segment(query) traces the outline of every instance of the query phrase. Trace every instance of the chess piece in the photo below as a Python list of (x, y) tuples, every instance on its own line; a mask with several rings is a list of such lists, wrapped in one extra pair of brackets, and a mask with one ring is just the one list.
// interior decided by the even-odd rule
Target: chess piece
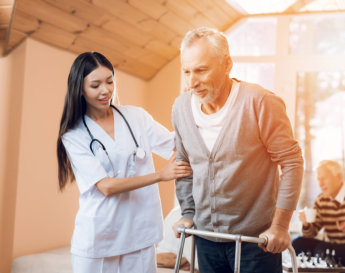
[(335, 249), (333, 249), (331, 255), (331, 259), (333, 267), (337, 268), (338, 266), (338, 264), (336, 260), (336, 256)]
[(327, 265), (327, 267), (332, 267), (332, 260), (330, 254), (330, 250), (328, 249), (326, 249), (326, 252), (325, 261)]
[(308, 250), (306, 254), (307, 256), (307, 262), (310, 262), (311, 260), (312, 254), (310, 250)]
[(320, 264), (320, 257), (319, 253), (316, 253), (315, 255), (317, 265), (318, 264)]

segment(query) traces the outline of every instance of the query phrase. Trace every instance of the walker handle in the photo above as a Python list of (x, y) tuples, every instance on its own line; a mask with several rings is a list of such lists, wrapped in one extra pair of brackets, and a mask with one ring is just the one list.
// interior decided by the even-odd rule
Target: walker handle
[[(181, 243), (179, 253), (180, 258), (182, 255), (185, 236), (185, 234), (197, 235), (216, 238), (221, 238), (241, 242), (241, 241), (253, 243), (260, 243), (266, 245), (267, 245), (268, 241), (268, 239), (267, 235), (261, 235), (261, 237), (254, 237), (238, 235), (221, 233), (205, 231), (198, 230), (192, 229), (188, 229), (184, 227), (177, 227), (177, 232), (181, 233), (181, 234), (183, 238), (181, 238)], [(290, 244), (288, 248), (289, 253), (291, 257), (291, 260), (293, 273), (298, 273), (298, 267), (295, 250), (294, 249)], [(179, 262), (181, 261), (176, 261), (175, 268), (175, 272), (179, 272)], [(191, 268), (191, 272), (193, 272), (195, 268)]]

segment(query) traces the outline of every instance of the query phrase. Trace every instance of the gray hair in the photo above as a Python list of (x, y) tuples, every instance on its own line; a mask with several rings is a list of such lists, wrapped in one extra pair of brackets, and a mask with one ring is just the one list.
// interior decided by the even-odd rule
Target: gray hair
[(208, 27), (201, 27), (188, 31), (183, 39), (182, 44), (181, 42), (180, 52), (182, 55), (183, 50), (188, 47), (190, 46), (197, 41), (201, 39), (206, 39), (210, 44), (215, 51), (215, 52), (218, 56), (223, 57), (230, 56), (228, 42), (226, 36), (221, 32), (216, 29)]
[(343, 171), (341, 166), (338, 162), (331, 160), (322, 160), (318, 165), (317, 169), (324, 168), (328, 169), (334, 176), (340, 175), (343, 176)]

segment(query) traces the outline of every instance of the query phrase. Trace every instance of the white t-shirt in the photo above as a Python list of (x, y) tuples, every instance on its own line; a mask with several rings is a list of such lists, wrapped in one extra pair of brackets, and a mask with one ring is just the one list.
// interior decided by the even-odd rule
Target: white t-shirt
[(211, 152), (218, 135), (224, 124), (228, 111), (231, 107), (237, 95), (239, 88), (240, 83), (232, 79), (232, 87), (229, 95), (225, 104), (220, 110), (213, 114), (208, 115), (202, 112), (201, 108), (201, 104), (195, 96), (196, 95), (192, 95), (191, 102), (191, 106), (194, 119), (198, 129), (207, 148)]
[(134, 162), (133, 152), (137, 149), (124, 121), (117, 111), (113, 110), (115, 139), (112, 138), (94, 121), (85, 115), (85, 121), (94, 138), (102, 142), (108, 152), (111, 163), (103, 150), (97, 143), (93, 146), (95, 155), (91, 152), (90, 147), (91, 138), (81, 120), (74, 129), (64, 134), (62, 139), (75, 176), (80, 193), (79, 202), (79, 209), (76, 217), (74, 231), (71, 244), (71, 252), (75, 255), (92, 258), (116, 256), (142, 249), (157, 243), (162, 239), (162, 214), (158, 186), (155, 184), (127, 192), (116, 194), (106, 197), (94, 186), (97, 182), (106, 177), (113, 177), (115, 172), (116, 177), (142, 176), (154, 172), (152, 153), (155, 153), (167, 159), (172, 155), (174, 146), (174, 135), (161, 125), (153, 120), (147, 112), (140, 108), (132, 106), (117, 106), (129, 123), (139, 146), (145, 150), (146, 154), (144, 159), (137, 158)]

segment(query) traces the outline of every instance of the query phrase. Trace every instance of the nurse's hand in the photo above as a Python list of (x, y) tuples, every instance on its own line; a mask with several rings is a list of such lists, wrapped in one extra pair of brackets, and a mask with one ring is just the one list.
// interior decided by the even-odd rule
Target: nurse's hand
[(188, 176), (192, 174), (192, 169), (189, 164), (190, 163), (182, 161), (176, 162), (176, 156), (173, 156), (169, 161), (169, 162), (163, 169), (158, 172), (160, 181), (167, 181)]
[[(182, 217), (180, 220), (173, 224), (172, 228), (175, 234), (176, 239), (177, 238), (180, 238), (180, 233), (177, 232), (177, 228), (180, 227), (191, 228), (194, 224), (193, 220), (192, 220), (188, 218)], [(186, 237), (190, 236), (190, 234), (186, 234)]]

